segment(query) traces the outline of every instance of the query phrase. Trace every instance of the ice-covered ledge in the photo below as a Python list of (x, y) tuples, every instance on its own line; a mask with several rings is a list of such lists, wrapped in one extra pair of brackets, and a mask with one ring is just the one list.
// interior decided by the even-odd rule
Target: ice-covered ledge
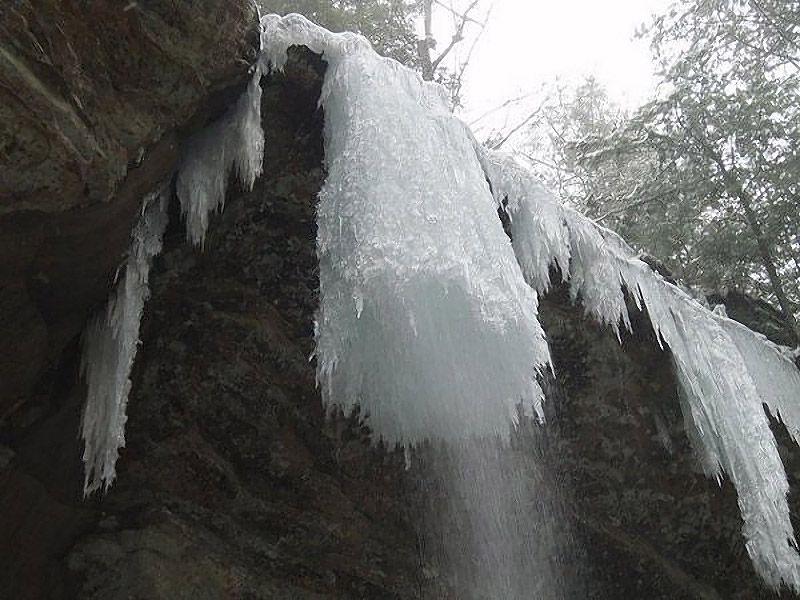
[[(709, 476), (729, 475), (737, 489), (748, 552), (757, 570), (770, 586), (800, 588), (799, 564), (786, 499), (788, 483), (762, 404), (767, 403), (797, 437), (800, 373), (779, 350), (745, 328), (708, 310), (648, 268), (619, 237), (559, 204), (514, 159), (479, 148), (467, 128), (448, 113), (440, 95), (413, 72), (374, 53), (362, 37), (327, 32), (295, 14), (282, 19), (271, 15), (263, 19), (263, 59), (270, 68), (280, 68), (290, 45), (304, 45), (321, 55), (329, 64), (320, 101), (326, 114), (325, 141), (328, 177), (319, 198), (317, 250), (320, 262), (321, 303), (317, 320), (317, 369), (325, 403), (348, 409), (357, 404), (368, 411), (375, 433), (388, 441), (412, 444), (427, 438), (460, 439), (467, 436), (508, 435), (520, 406), (528, 415), (539, 411), (542, 396), (536, 374), (550, 365), (549, 351), (537, 315), (537, 292), (548, 288), (550, 264), (556, 264), (589, 314), (615, 329), (629, 324), (623, 289), (646, 311), (660, 339), (670, 348), (682, 386), (684, 413)], [(203, 226), (202, 212), (218, 208), (220, 196), (190, 192), (183, 209)], [(209, 165), (190, 181), (219, 181), (227, 176), (232, 160), (195, 161), (190, 158), (184, 164)], [(514, 245), (509, 242), (495, 213), (500, 201), (507, 201)], [(228, 137), (212, 135), (226, 145)], [(201, 143), (199, 152), (213, 152)]]

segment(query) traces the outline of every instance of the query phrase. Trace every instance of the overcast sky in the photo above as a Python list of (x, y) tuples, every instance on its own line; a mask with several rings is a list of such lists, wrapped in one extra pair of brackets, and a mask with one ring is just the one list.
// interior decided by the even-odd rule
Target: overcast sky
[[(464, 91), (465, 109), (462, 115), (467, 121), (510, 98), (536, 91), (558, 79), (566, 82), (577, 81), (588, 75), (595, 75), (606, 87), (614, 100), (630, 107), (636, 106), (649, 95), (654, 86), (653, 69), (647, 42), (633, 39), (636, 29), (670, 4), (669, 0), (494, 0), (494, 8), (487, 28), (474, 53), (467, 73)], [(446, 46), (450, 36), (448, 12), (437, 6), (435, 18), (437, 40), (440, 48)], [(461, 58), (467, 52), (469, 39), (458, 47)], [(456, 7), (465, 5), (467, 0), (453, 0)], [(480, 7), (487, 7), (492, 0), (481, 0)]]

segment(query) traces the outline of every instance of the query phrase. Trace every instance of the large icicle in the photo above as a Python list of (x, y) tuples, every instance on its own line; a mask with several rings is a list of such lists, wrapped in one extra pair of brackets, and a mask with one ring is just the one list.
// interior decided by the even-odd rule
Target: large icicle
[(264, 48), (271, 66), (282, 67), (289, 45), (304, 45), (323, 55), (328, 64), (321, 100), (325, 110), (325, 145), (328, 176), (319, 199), (317, 248), (320, 264), (321, 297), (316, 330), (318, 375), (326, 405), (336, 403), (346, 410), (360, 403), (377, 435), (390, 442), (412, 443), (427, 438), (453, 439), (473, 435), (508, 435), (519, 406), (529, 415), (540, 409), (542, 393), (536, 380), (538, 370), (549, 364), (549, 353), (537, 316), (537, 296), (524, 280), (502, 226), (466, 126), (450, 115), (441, 90), (395, 62), (375, 55), (365, 38), (351, 34), (330, 34), (297, 15), (264, 17)]
[[(569, 273), (570, 247), (567, 230), (559, 206), (548, 192), (524, 166), (499, 154), (487, 152), (474, 142), (482, 166), (491, 185), (497, 206), (503, 208), (510, 218), (512, 243), (518, 261), (529, 284), (541, 294), (550, 288), (550, 266), (558, 266), (565, 281)], [(529, 235), (530, 230), (540, 232), (535, 236)]]
[(264, 144), (264, 133), (261, 124), (261, 67), (257, 66), (245, 92), (223, 117), (189, 139), (186, 145), (187, 151), (178, 172), (176, 190), (187, 225), (187, 237), (196, 245), (203, 246), (211, 212), (223, 209), (229, 177), (232, 170), (236, 169), (240, 183), (246, 189), (250, 190), (262, 171)]
[(167, 224), (167, 197), (165, 192), (159, 192), (146, 198), (140, 219), (132, 233), (132, 240), (124, 272), (111, 296), (105, 309), (90, 322), (84, 335), (84, 347), (82, 366), (88, 389), (87, 399), (82, 418), (81, 433), (85, 446), (83, 457), (85, 465), (84, 496), (102, 488), (108, 489), (115, 477), (115, 466), (120, 448), (125, 445), (124, 432), (127, 399), (131, 384), (129, 377), (139, 341), (139, 329), (145, 303), (149, 295), (148, 278), (152, 259), (161, 251), (163, 234)]
[(690, 435), (708, 475), (719, 478), (725, 471), (737, 489), (747, 550), (756, 568), (768, 584), (777, 590), (783, 583), (800, 592), (800, 566), (786, 498), (789, 489), (785, 472), (762, 404), (767, 404), (786, 424), (796, 441), (800, 436), (800, 373), (780, 349), (745, 327), (707, 309), (651, 270), (619, 236), (556, 202), (524, 167), (511, 156), (476, 148), (498, 202), (506, 200), (518, 257), (531, 283), (539, 289), (547, 289), (546, 275), (554, 263), (570, 278), (573, 297), (579, 297), (588, 313), (617, 330), (621, 322), (630, 328), (623, 289), (627, 290), (639, 306), (646, 308), (653, 327), (672, 352), (682, 391), (682, 401)]
[(778, 418), (784, 423), (795, 442), (800, 444), (800, 371), (795, 365), (793, 357), (789, 351), (767, 340), (765, 336), (754, 332), (737, 322), (730, 319), (725, 319), (721, 321), (747, 363), (758, 367), (749, 370), (758, 388), (762, 391), (763, 399), (774, 416)]

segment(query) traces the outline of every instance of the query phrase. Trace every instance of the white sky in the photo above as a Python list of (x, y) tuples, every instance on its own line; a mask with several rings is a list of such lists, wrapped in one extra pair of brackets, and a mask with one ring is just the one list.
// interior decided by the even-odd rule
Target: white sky
[[(670, 0), (494, 0), (494, 8), (487, 27), (471, 59), (463, 92), (465, 108), (463, 118), (469, 120), (508, 99), (539, 90), (545, 85), (559, 80), (566, 83), (579, 81), (588, 75), (594, 75), (607, 89), (612, 99), (628, 107), (634, 107), (647, 98), (655, 85), (649, 48), (646, 41), (633, 39), (636, 29), (670, 4)], [(452, 30), (452, 18), (446, 10), (436, 5), (434, 16), (435, 31), (439, 49), (446, 47)], [(458, 58), (467, 53), (470, 37), (458, 46)], [(464, 7), (468, 0), (452, 0), (456, 8)], [(492, 0), (481, 0), (477, 8), (486, 9)], [(473, 26), (467, 33), (472, 37), (477, 28)]]

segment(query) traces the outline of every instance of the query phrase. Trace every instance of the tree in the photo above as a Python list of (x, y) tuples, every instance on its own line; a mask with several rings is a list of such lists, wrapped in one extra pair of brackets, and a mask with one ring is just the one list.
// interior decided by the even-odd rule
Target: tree
[[(440, 0), (419, 0), (423, 17), (423, 38), (417, 41), (417, 49), (421, 74), (426, 81), (437, 81), (449, 91), (451, 108), (454, 110), (461, 105), (461, 92), (464, 75), (476, 46), (488, 22), (492, 9), (491, 5), (481, 20), (474, 15), (482, 0), (471, 0), (460, 10), (456, 9), (452, 2), (446, 4)], [(444, 14), (452, 19), (449, 43), (434, 55), (437, 44), (434, 34), (434, 8), (439, 8), (439, 14)], [(466, 55), (463, 59), (455, 61), (451, 68), (447, 68), (444, 64), (445, 59), (451, 56), (453, 49), (464, 41), (468, 27), (477, 27), (478, 31), (473, 37)]]
[[(740, 274), (743, 285), (749, 284), (776, 302), (793, 329), (797, 332), (798, 282), (800, 267), (796, 260), (800, 233), (796, 184), (794, 174), (798, 159), (800, 100), (797, 95), (800, 70), (796, 40), (798, 29), (798, 3), (767, 0), (702, 0), (681, 5), (682, 11), (674, 11), (656, 21), (650, 32), (654, 51), (670, 93), (644, 107), (634, 125), (652, 147), (657, 148), (667, 163), (683, 158), (683, 170), (696, 176), (695, 200), (699, 200), (707, 219), (729, 236), (731, 254), (720, 258), (731, 267), (745, 267)], [(747, 266), (737, 248), (748, 247), (755, 259)]]
[[(564, 132), (550, 140), (555, 150), (557, 173), (572, 186), (568, 191), (560, 180), (558, 188), (596, 218), (617, 229), (639, 248), (663, 257), (675, 272), (710, 288), (735, 287), (775, 303), (796, 333), (800, 292), (800, 228), (797, 175), (800, 155), (800, 103), (797, 35), (800, 30), (799, 3), (773, 0), (683, 0), (667, 14), (657, 18), (647, 32), (662, 73), (658, 96), (625, 120), (607, 106), (599, 127), (585, 99), (562, 107), (558, 115)], [(583, 103), (584, 111), (571, 109)]]
[[(452, 111), (461, 106), (461, 93), (465, 72), (491, 12), (491, 6), (481, 18), (476, 14), (483, 0), (470, 0), (460, 9), (451, 2), (446, 3), (437, 0), (259, 0), (262, 11), (283, 14), (297, 12), (331, 31), (351, 31), (360, 33), (368, 39), (379, 54), (390, 57), (419, 71), (425, 80), (440, 83), (448, 90)], [(434, 32), (435, 24), (452, 20), (447, 46), (437, 52), (437, 42)], [(466, 55), (448, 65), (444, 61), (454, 56), (453, 50), (467, 39), (469, 29), (478, 31), (473, 35)], [(420, 18), (424, 36), (420, 39), (415, 32), (415, 24)]]
[[(671, 201), (683, 186), (674, 173), (663, 169), (655, 150), (618, 139), (630, 120), (630, 115), (610, 99), (601, 84), (594, 79), (589, 78), (575, 87), (558, 87), (547, 92), (541, 105), (535, 110), (518, 149), (541, 179), (566, 202), (618, 232), (634, 246), (665, 261), (675, 275), (693, 281), (699, 280), (698, 274), (681, 266), (688, 263), (685, 249), (690, 246), (697, 215), (687, 211), (686, 204)], [(501, 145), (509, 135), (503, 134), (486, 142), (491, 146)]]

